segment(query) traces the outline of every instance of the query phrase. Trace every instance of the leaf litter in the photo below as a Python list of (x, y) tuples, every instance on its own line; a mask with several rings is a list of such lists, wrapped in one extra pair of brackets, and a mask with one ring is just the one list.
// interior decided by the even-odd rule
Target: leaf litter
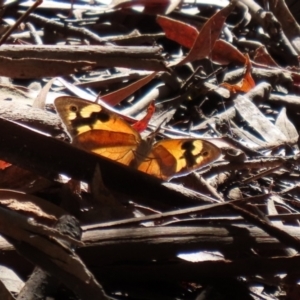
[[(0, 285), (1, 294), (7, 299), (31, 299), (43, 284), (49, 287), (43, 296), (58, 299), (142, 299), (298, 299), (299, 231), (299, 114), (300, 92), (298, 25), (296, 1), (257, 1), (175, 1), (49, 1), (42, 2), (20, 25), (14, 28), (0, 48), (1, 74), (0, 137), (1, 142), (0, 199), (1, 265), (9, 267), (14, 287)], [(117, 113), (147, 136), (155, 133), (156, 139), (189, 137), (208, 139), (222, 150), (222, 158), (196, 172), (164, 182), (68, 145), (69, 139), (53, 107), (53, 100), (62, 95), (76, 96), (95, 101)], [(4, 33), (34, 2), (4, 1), (1, 26)], [(52, 284), (50, 278), (62, 280), (62, 284)], [(36, 274), (44, 274), (44, 279), (34, 280)]]

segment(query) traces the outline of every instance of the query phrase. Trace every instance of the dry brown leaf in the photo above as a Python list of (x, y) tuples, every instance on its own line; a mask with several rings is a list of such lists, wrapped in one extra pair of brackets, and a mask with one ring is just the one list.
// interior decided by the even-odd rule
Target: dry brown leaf
[(151, 81), (157, 74), (157, 72), (153, 72), (153, 73), (125, 87), (118, 90), (105, 95), (101, 96), (101, 100), (112, 106), (114, 106), (118, 104), (127, 97), (129, 96)]
[(246, 71), (244, 76), (241, 81), (236, 84), (232, 85), (228, 83), (225, 82), (221, 84), (221, 86), (227, 88), (231, 93), (242, 92), (248, 92), (253, 88), (255, 87), (255, 83), (252, 77), (251, 72), (251, 67), (252, 67), (250, 59), (248, 54), (245, 55), (246, 65)]
[(0, 189), (0, 205), (8, 208), (12, 210), (21, 212), (24, 214), (37, 219), (49, 222), (53, 222), (57, 220), (62, 215), (66, 214), (66, 212), (57, 206), (41, 198), (35, 197), (35, 196), (16, 191)]

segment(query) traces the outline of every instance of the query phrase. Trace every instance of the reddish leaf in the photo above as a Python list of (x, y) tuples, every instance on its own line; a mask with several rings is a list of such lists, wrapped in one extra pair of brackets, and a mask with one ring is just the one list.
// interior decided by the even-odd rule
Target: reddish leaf
[(231, 44), (223, 40), (217, 40), (213, 48), (211, 55), (213, 61), (222, 65), (225, 65), (231, 63), (242, 64), (246, 64), (246, 59), (244, 55), (236, 48)]
[[(156, 20), (158, 24), (162, 27), (166, 35), (166, 37), (178, 43), (187, 48), (192, 48), (199, 34), (198, 30), (194, 27), (188, 24), (163, 16), (158, 16)], [(245, 64), (246, 60), (243, 54), (236, 48), (229, 43), (223, 40), (217, 40), (213, 48), (211, 55), (214, 62), (221, 64), (227, 64), (233, 62), (240, 64)]]
[(5, 161), (1, 160), (0, 161), (0, 170), (2, 170), (6, 169), (6, 168), (11, 166), (11, 164)]
[(181, 22), (177, 20), (173, 19), (163, 16), (158, 16), (156, 20), (159, 25), (161, 26), (165, 33), (167, 38), (171, 39), (171, 40), (175, 41), (183, 46), (191, 49), (199, 33), (197, 29), (194, 27), (188, 24)]
[[(254, 62), (260, 64), (267, 65), (265, 66), (271, 67), (280, 68), (280, 67), (273, 59), (267, 51), (267, 50), (264, 46), (257, 48), (254, 58)], [(286, 72), (290, 72), (291, 76), (292, 76), (293, 82), (295, 86), (300, 86), (300, 74), (299, 74), (296, 69), (295, 72), (292, 70), (283, 69), (285, 73)]]
[(221, 86), (226, 88), (231, 91), (230, 92), (234, 93), (239, 92), (247, 92), (251, 90), (255, 85), (255, 83), (252, 77), (251, 72), (251, 62), (249, 57), (247, 53), (245, 56), (246, 60), (246, 71), (243, 79), (238, 83), (234, 85), (232, 85), (228, 83), (222, 83)]
[(255, 52), (254, 61), (257, 63), (269, 66), (270, 67), (279, 67), (278, 65), (269, 54), (264, 46), (257, 48)]
[(295, 86), (300, 86), (300, 74), (295, 72), (291, 72), (291, 75)]
[(132, 125), (133, 128), (139, 132), (140, 132), (144, 131), (147, 127), (149, 122), (153, 115), (155, 111), (155, 104), (153, 100), (148, 107), (146, 115), (140, 120), (136, 122), (136, 123)]
[[(147, 0), (145, 2), (145, 6), (144, 13), (153, 14), (168, 14), (175, 10), (178, 5), (183, 1), (181, 0), (174, 0), (164, 1), (160, 1), (161, 3), (154, 4), (155, 1), (151, 0), (152, 1)], [(163, 3), (161, 2), (169, 2), (167, 3)]]
[(179, 64), (184, 64), (192, 61), (202, 59), (208, 56), (211, 52), (213, 48), (216, 41), (219, 37), (226, 19), (233, 9), (235, 5), (231, 4), (226, 7), (218, 12), (214, 15), (205, 23), (196, 39), (192, 48), (188, 54)]
[(127, 86), (111, 93), (101, 96), (101, 100), (112, 106), (116, 105), (142, 87), (149, 82), (156, 76), (157, 72), (155, 72), (151, 74)]

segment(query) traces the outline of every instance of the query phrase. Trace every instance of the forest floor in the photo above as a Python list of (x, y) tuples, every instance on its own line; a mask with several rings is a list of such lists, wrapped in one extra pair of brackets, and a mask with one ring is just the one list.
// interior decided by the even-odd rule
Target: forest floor
[(232, 1), (173, 0), (51, 1), (8, 1), (1, 1), (0, 48), (0, 298), (10, 300), (67, 299), (179, 299), (209, 300), (234, 299), (300, 299), (299, 275), (300, 255), (300, 162), (298, 129), (300, 125), (300, 27), (297, 22), (297, 2), (248, 0)]

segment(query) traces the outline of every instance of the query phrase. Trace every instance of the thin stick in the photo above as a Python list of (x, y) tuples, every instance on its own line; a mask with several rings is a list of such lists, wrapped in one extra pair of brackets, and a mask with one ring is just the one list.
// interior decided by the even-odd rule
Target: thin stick
[(20, 18), (16, 21), (14, 25), (10, 27), (2, 37), (0, 40), (0, 45), (1, 45), (5, 42), (12, 32), (13, 31), (19, 26), (24, 19), (28, 17), (29, 14), (41, 4), (43, 3), (43, 0), (37, 0)]

